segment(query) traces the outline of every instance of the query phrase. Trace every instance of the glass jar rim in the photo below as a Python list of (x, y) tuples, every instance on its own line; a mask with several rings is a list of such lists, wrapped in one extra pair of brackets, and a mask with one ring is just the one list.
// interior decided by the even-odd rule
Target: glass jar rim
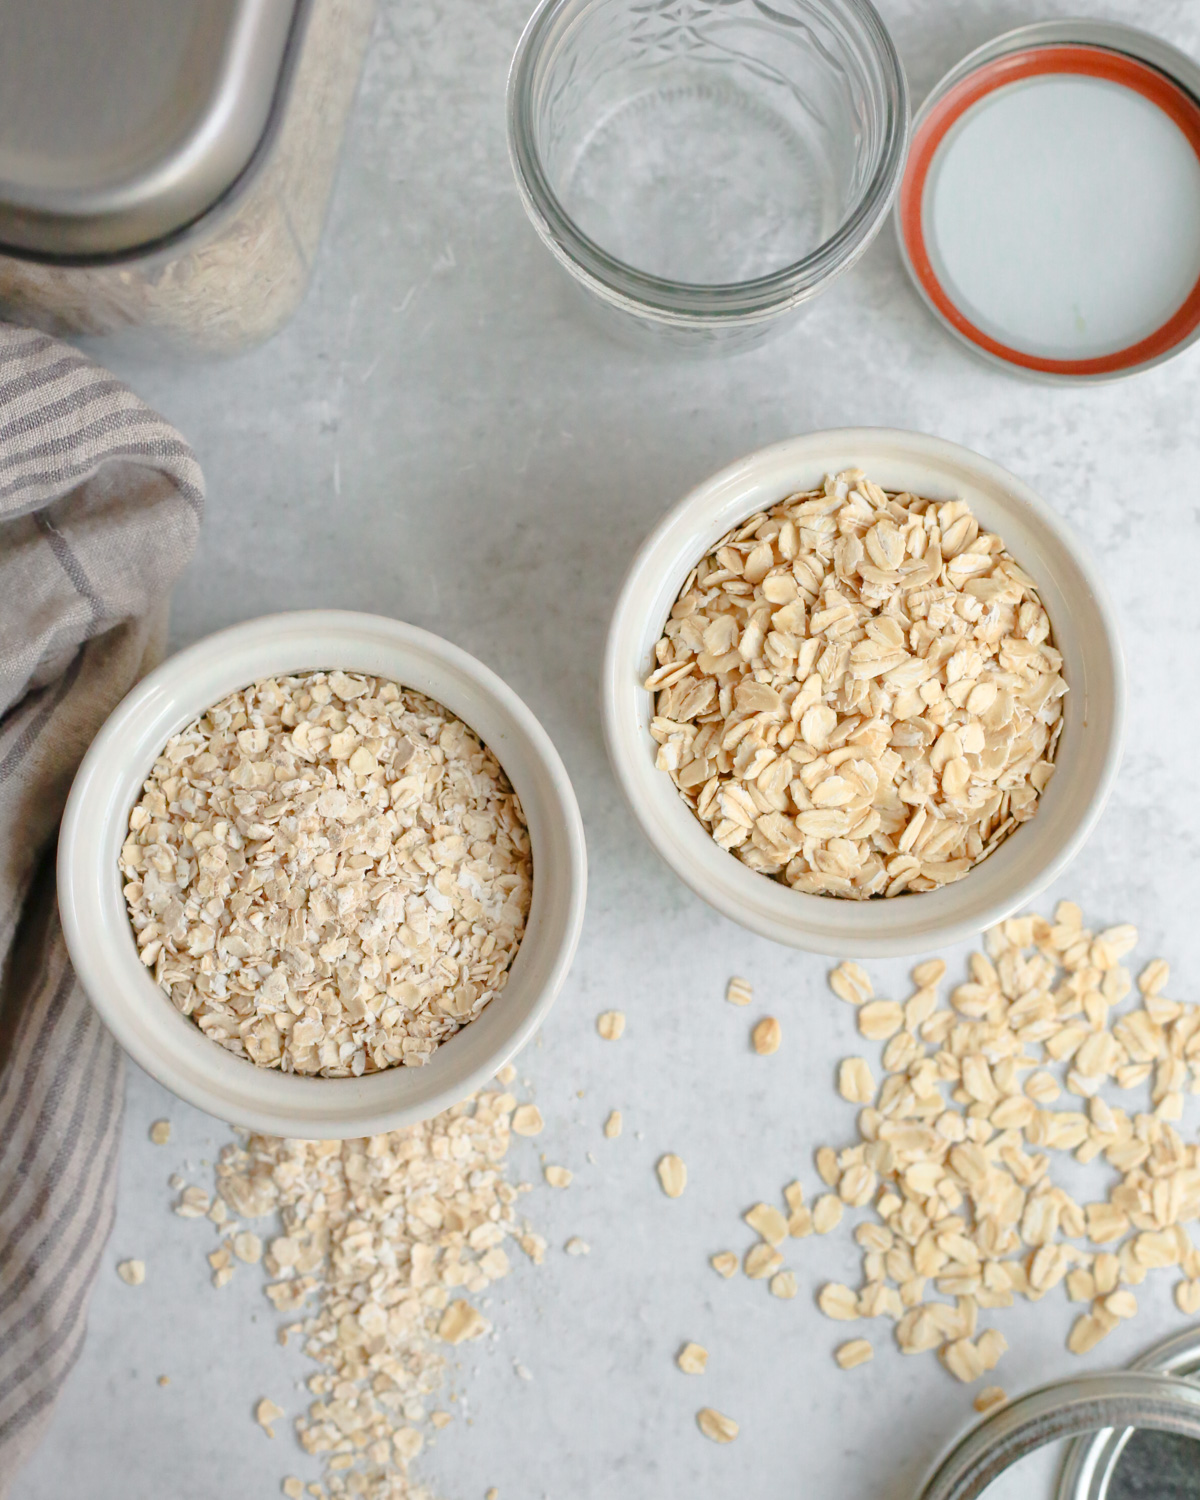
[(909, 115), (908, 79), (890, 34), (870, 0), (837, 0), (846, 15), (858, 23), (880, 75), (884, 129), (877, 163), (853, 210), (829, 238), (795, 262), (759, 277), (731, 283), (686, 283), (644, 272), (608, 253), (577, 226), (562, 204), (543, 171), (531, 120), (534, 74), (557, 18), (575, 0), (541, 0), (522, 33), (510, 68), (507, 92), (508, 141), (510, 158), (524, 206), (543, 242), (570, 272), (602, 296), (633, 311), (655, 316), (666, 322), (719, 322), (768, 316), (802, 300), (856, 260), (882, 225), (899, 185), (907, 152)]
[(1023, 1457), (1053, 1441), (1082, 1437), (1111, 1428), (1138, 1428), (1175, 1434), (1200, 1441), (1200, 1385), (1179, 1377), (1144, 1368), (1086, 1374), (1039, 1387), (992, 1411), (953, 1444), (936, 1465), (920, 1491), (920, 1500), (976, 1500), (995, 1479)]

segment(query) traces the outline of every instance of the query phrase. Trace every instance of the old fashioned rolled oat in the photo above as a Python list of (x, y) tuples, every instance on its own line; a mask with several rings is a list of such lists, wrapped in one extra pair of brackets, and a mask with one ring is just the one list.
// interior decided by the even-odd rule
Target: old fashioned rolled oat
[(702, 1408), (697, 1415), (697, 1423), (702, 1433), (711, 1440), (719, 1444), (726, 1444), (733, 1441), (739, 1433), (739, 1424), (731, 1418), (711, 1408)]
[(1039, 796), (1051, 778), (1066, 689), (1047, 614), (1031, 582), (996, 535), (982, 530), (966, 503), (885, 493), (859, 470), (849, 470), (746, 520), (718, 542), (690, 573), (672, 609), (645, 685), (655, 696), (651, 731), (659, 747), (656, 761), (718, 844), (754, 869), (802, 892), (856, 898), (927, 891), (962, 877), (1037, 810)]
[(687, 1170), (686, 1165), (679, 1156), (673, 1153), (668, 1153), (660, 1158), (656, 1166), (656, 1171), (663, 1191), (668, 1197), (677, 1198), (683, 1194), (687, 1183)]
[(229, 696), (167, 742), (133, 810), (121, 858), (125, 894), (141, 958), (176, 1007), (216, 1042), (259, 1065), (297, 1073), (346, 1076), (426, 1062), (436, 1047), (470, 1021), (502, 990), (525, 927), (533, 886), (529, 839), (520, 804), (495, 758), (468, 727), (431, 699), (382, 679), (333, 671), (265, 680)]
[[(949, 1374), (971, 1384), (995, 1367), (1009, 1346), (1000, 1330), (979, 1325), (1020, 1298), (1035, 1301), (1056, 1294), (1082, 1306), (1067, 1335), (1068, 1350), (1084, 1356), (1139, 1309), (1134, 1289), (1156, 1270), (1172, 1274), (1177, 1305), (1187, 1316), (1200, 1312), (1200, 1250), (1186, 1227), (1200, 1219), (1200, 1148), (1177, 1129), (1187, 1094), (1200, 1093), (1200, 1004), (1169, 998), (1170, 968), (1159, 958), (1144, 965), (1135, 979), (1124, 963), (1138, 940), (1129, 923), (1089, 930), (1077, 905), (1063, 900), (1050, 920), (1033, 914), (1009, 919), (986, 935), (985, 951), (971, 954), (966, 978), (942, 998), (945, 962), (931, 959), (913, 969), (914, 991), (904, 1003), (874, 999), (870, 978), (857, 964), (841, 963), (828, 977), (835, 994), (856, 1005), (861, 1031), (882, 1043), (883, 1080), (877, 1087), (863, 1059), (847, 1059), (839, 1070), (839, 1091), (859, 1106), (855, 1144), (815, 1150), (816, 1172), (827, 1187), (802, 1230), (833, 1231), (846, 1207), (871, 1210), (853, 1230), (862, 1255), (861, 1285), (827, 1284), (818, 1293), (819, 1309), (834, 1320), (888, 1318), (901, 1354), (937, 1352)], [(1069, 1194), (1055, 1168), (1067, 1152), (1081, 1168), (1103, 1161), (1089, 1202)], [(761, 1205), (745, 1217), (762, 1237), (746, 1254), (758, 1266), (771, 1252)], [(798, 1183), (783, 1189), (793, 1219), (804, 1206)], [(981, 1411), (1005, 1399), (1000, 1387), (987, 1387), (976, 1404)], [(1149, 1097), (1126, 1109), (1116, 1100), (1139, 1089)]]
[(869, 1341), (862, 1339), (854, 1339), (841, 1344), (835, 1352), (836, 1363), (844, 1370), (849, 1370), (871, 1361), (873, 1357), (873, 1349)]

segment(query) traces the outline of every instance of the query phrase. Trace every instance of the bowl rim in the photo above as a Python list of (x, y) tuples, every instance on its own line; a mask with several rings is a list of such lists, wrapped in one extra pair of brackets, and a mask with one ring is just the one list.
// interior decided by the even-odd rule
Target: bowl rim
[[(691, 489), (656, 523), (638, 550), (619, 589), (611, 616), (601, 680), (601, 710), (607, 753), (622, 795), (650, 844), (685, 885), (717, 911), (759, 935), (807, 951), (828, 955), (874, 958), (907, 956), (973, 937), (1018, 911), (1069, 864), (1098, 821), (1120, 768), (1126, 712), (1126, 678), (1117, 617), (1095, 563), (1067, 523), (1023, 481), (998, 464), (956, 443), (910, 430), (862, 427), (824, 430), (794, 437), (745, 455)], [(1070, 824), (1064, 840), (1036, 871), (969, 914), (938, 916), (970, 882), (973, 873), (936, 891), (894, 898), (886, 904), (901, 913), (919, 900), (922, 922), (891, 923), (898, 930), (881, 934), (872, 913), (881, 903), (802, 894), (749, 869), (714, 843), (663, 773), (648, 774), (650, 741), (643, 725), (643, 659), (630, 671), (630, 659), (648, 636), (648, 600), (668, 597), (661, 570), (683, 578), (712, 542), (741, 519), (806, 485), (814, 474), (885, 461), (889, 453), (929, 471), (929, 487), (972, 484), (993, 489), (1016, 517), (1022, 514), (1068, 558), (1095, 616), (1098, 635), (1084, 639), (1068, 609), (1053, 619), (1060, 648), (1069, 636), (1094, 665), (1100, 690), (1111, 696), (1111, 712), (1103, 724), (1080, 722), (1079, 733), (1091, 735), (1097, 765), (1087, 806)], [(1005, 871), (1014, 840), (1008, 840), (976, 869)], [(1036, 579), (1043, 595), (1059, 581), (1046, 576)], [(1075, 684), (1086, 695), (1097, 683)]]
[(862, 30), (882, 82), (883, 125), (878, 159), (850, 214), (826, 240), (795, 262), (759, 277), (729, 283), (685, 283), (643, 271), (614, 256), (583, 232), (566, 210), (543, 170), (530, 117), (533, 77), (554, 23), (565, 8), (576, 3), (590, 8), (607, 0), (541, 0), (522, 32), (509, 69), (506, 96), (507, 139), (510, 161), (524, 208), (540, 238), (569, 273), (605, 299), (664, 321), (715, 323), (757, 321), (803, 301), (858, 259), (884, 224), (899, 186), (907, 156), (911, 107), (907, 76), (891, 34), (871, 0), (835, 0)]
[[(88, 998), (119, 1043), (139, 1065), (180, 1098), (230, 1123), (282, 1136), (334, 1139), (367, 1136), (428, 1119), (476, 1091), (530, 1039), (556, 999), (575, 955), (584, 916), (587, 875), (583, 823), (567, 772), (549, 736), (518, 695), (482, 662), (433, 633), (388, 617), (343, 610), (301, 610), (261, 616), (210, 634), (166, 659), (131, 690), (105, 721), (80, 763), (63, 815), (57, 857), (59, 911), (72, 964)], [(489, 721), (478, 733), (500, 762), (521, 799), (530, 834), (535, 874), (529, 919), (503, 993), (419, 1068), (396, 1067), (357, 1078), (310, 1077), (261, 1068), (219, 1046), (173, 1007), (137, 957), (115, 856), (126, 836), (129, 808), (166, 739), (227, 693), (274, 674), (340, 669), (387, 677), (434, 698), (475, 729), (472, 719)]]

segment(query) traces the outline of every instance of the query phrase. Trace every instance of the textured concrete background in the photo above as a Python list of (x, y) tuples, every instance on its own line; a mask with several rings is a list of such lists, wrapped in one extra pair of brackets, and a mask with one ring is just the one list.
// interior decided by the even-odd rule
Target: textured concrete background
[[(619, 801), (603, 752), (597, 709), (598, 670), (609, 604), (633, 550), (657, 516), (692, 484), (745, 451), (801, 431), (859, 423), (914, 427), (970, 445), (1023, 475), (1087, 537), (1101, 561), (1123, 621), (1131, 678), (1128, 754), (1117, 793), (1085, 852), (1051, 895), (1078, 898), (1096, 925), (1131, 918), (1144, 931), (1143, 955), (1166, 954), (1191, 999), (1200, 970), (1195, 868), (1200, 812), (1193, 785), (1200, 716), (1196, 700), (1200, 349), (1128, 382), (1095, 389), (1042, 389), (977, 363), (931, 321), (907, 283), (890, 233), (779, 341), (725, 362), (639, 357), (594, 333), (524, 218), (508, 168), (503, 132), (504, 76), (529, 0), (388, 0), (381, 13), (312, 292), (293, 324), (269, 346), (226, 364), (190, 366), (101, 353), (193, 440), (210, 482), (209, 513), (197, 557), (175, 596), (175, 643), (264, 611), (319, 604), (379, 610), (439, 631), (495, 667), (539, 714), (567, 761), (588, 825), (592, 882), (586, 931), (574, 973), (543, 1034), (519, 1063), (549, 1123), (543, 1138), (514, 1147), (516, 1170), (533, 1177), (539, 1149), (577, 1171), (571, 1190), (525, 1200), (555, 1248), (576, 1232), (593, 1245), (586, 1260), (553, 1253), (540, 1271), (521, 1263), (492, 1299), (498, 1340), (466, 1351), (460, 1380), (473, 1421), (448, 1428), (424, 1468), (447, 1500), (472, 1500), (496, 1484), (503, 1500), (807, 1495), (906, 1500), (935, 1451), (971, 1418), (970, 1399), (931, 1358), (906, 1360), (882, 1343), (874, 1364), (843, 1376), (830, 1357), (846, 1331), (815, 1316), (806, 1289), (858, 1270), (847, 1235), (798, 1244), (790, 1255), (806, 1294), (783, 1304), (749, 1282), (720, 1283), (705, 1264), (709, 1252), (750, 1242), (738, 1214), (799, 1172), (812, 1187), (811, 1147), (849, 1139), (853, 1111), (832, 1094), (834, 1062), (854, 1046), (853, 1015), (824, 995), (822, 963), (757, 940), (709, 912), (654, 858)], [(17, 1486), (17, 1500), (254, 1500), (274, 1494), (284, 1473), (312, 1474), (286, 1428), (270, 1443), (250, 1418), (262, 1394), (296, 1412), (304, 1360), (273, 1342), (274, 1314), (247, 1270), (219, 1294), (207, 1282), (211, 1230), (169, 1214), (168, 1173), (213, 1158), (229, 1133), (131, 1070), (119, 1221), (92, 1308), (90, 1339), (44, 1448)], [(1076, 1369), (1121, 1362), (1180, 1325), (1166, 1274), (1139, 1291), (1142, 1313), (1081, 1362), (1063, 1348), (1073, 1310), (1058, 1296), (1001, 1316), (1012, 1348), (996, 1375), (1011, 1392)], [(1003, 0), (881, 0), (919, 98), (963, 52), (1011, 25), (1078, 8)], [(1200, 8), (1191, 0), (1123, 0), (1086, 9), (1142, 25), (1200, 53)], [(719, 1450), (697, 1435), (692, 1415), (704, 1400), (741, 1421), (739, 1442)], [(669, 1148), (689, 1162), (691, 1188), (677, 1204), (659, 1194), (651, 1163)], [(782, 1020), (785, 1044), (770, 1061), (748, 1052), (748, 1023), (766, 1005)], [(703, 1381), (681, 1377), (671, 1357), (685, 1337), (712, 1351)], [(720, 1000), (729, 973), (748, 974), (761, 998), (749, 1015)], [(630, 1018), (619, 1045), (599, 1042), (593, 1017), (614, 1004)], [(127, 1289), (112, 1268), (127, 1255), (147, 1260), (147, 1284)], [(176, 1127), (169, 1149), (151, 1147), (146, 1127), (165, 1114)], [(599, 1130), (611, 1106), (625, 1110), (626, 1135), (609, 1144)], [(899, 992), (902, 966), (875, 965), (879, 987)]]

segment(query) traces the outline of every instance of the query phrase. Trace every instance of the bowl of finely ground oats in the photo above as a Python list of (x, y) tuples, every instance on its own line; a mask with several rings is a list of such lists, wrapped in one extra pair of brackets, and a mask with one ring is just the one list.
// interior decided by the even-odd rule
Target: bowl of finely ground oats
[(469, 1095), (525, 1044), (552, 1005), (573, 958), (583, 914), (587, 869), (582, 828), (570, 781), (548, 736), (518, 697), (483, 664), (431, 633), (383, 617), (325, 609), (269, 616), (214, 634), (170, 658), (139, 684), (113, 713), (83, 759), (64, 814), (58, 857), (59, 904), (68, 948), (79, 980), (110, 1029), (135, 1060), (178, 1096), (230, 1122), (281, 1136), (350, 1137), (376, 1133), (432, 1116)]
[(749, 455), (693, 490), (657, 525), (635, 558), (612, 615), (602, 687), (606, 742), (619, 784), (644, 833), (678, 876), (716, 909), (761, 935), (808, 950), (835, 955), (897, 956), (965, 938), (1013, 913), (1046, 885), (1078, 851), (1103, 809), (1119, 764), (1125, 702), (1124, 669), (1114, 613), (1083, 546), (1053, 509), (1016, 476), (962, 447), (920, 434), (882, 428), (813, 433)]

